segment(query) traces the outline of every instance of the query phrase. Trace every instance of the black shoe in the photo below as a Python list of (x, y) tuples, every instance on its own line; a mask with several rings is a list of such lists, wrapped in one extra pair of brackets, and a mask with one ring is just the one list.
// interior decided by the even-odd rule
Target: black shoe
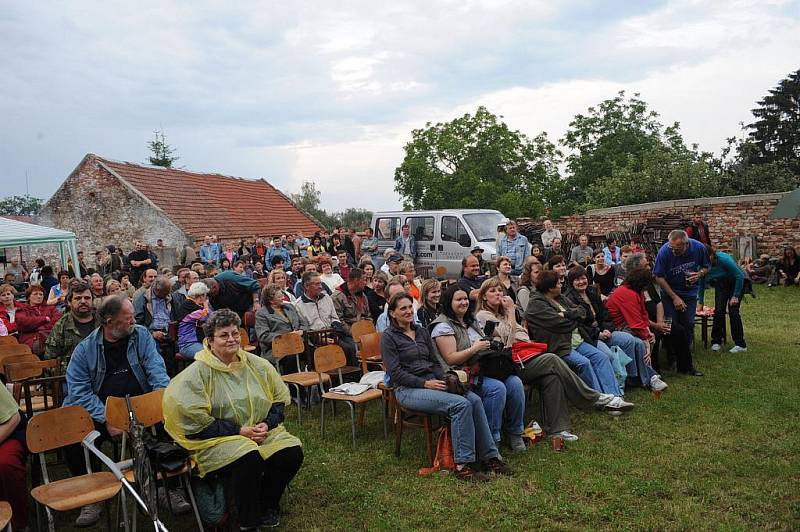
[(280, 523), (280, 518), (278, 509), (266, 509), (262, 517), (261, 526), (267, 528), (274, 528), (278, 527)]

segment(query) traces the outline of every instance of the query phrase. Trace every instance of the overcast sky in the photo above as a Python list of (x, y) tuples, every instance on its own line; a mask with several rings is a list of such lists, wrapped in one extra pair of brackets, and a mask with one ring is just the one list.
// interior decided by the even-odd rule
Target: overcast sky
[(392, 178), (412, 129), (474, 111), (482, 103), (512, 126), (532, 136), (543, 130), (559, 139), (575, 114), (623, 89), (639, 93), (667, 122), (680, 121), (687, 141), (714, 152), (748, 120), (754, 103), (788, 73), (800, 67), (800, 1), (534, 1), (463, 0), (404, 2), (348, 1), (263, 2), (147, 1), (63, 2), (0, 0), (0, 196), (26, 193), (25, 174), (32, 195), (47, 199), (87, 152), (131, 162), (146, 162), (153, 129), (163, 128), (186, 169), (265, 179), (286, 192), (297, 192), (303, 179), (316, 181), (326, 210), (362, 207), (377, 210), (400, 206)]

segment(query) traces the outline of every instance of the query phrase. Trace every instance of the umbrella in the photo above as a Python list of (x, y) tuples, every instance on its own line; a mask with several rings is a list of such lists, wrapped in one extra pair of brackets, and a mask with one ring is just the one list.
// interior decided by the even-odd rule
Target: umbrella
[(158, 523), (157, 486), (147, 449), (145, 444), (144, 427), (139, 423), (133, 410), (129, 395), (125, 395), (129, 417), (129, 435), (131, 446), (135, 478), (139, 493), (145, 504), (145, 509), (154, 523)]
[(800, 217), (800, 188), (786, 194), (778, 203), (769, 217), (773, 219), (778, 218), (795, 218)]

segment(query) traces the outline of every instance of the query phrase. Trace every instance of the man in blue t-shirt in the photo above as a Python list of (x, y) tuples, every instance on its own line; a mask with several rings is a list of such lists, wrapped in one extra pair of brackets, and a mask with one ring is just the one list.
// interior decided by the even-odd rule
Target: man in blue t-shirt
[(694, 333), (694, 323), (697, 301), (699, 282), (708, 272), (711, 266), (710, 260), (705, 246), (700, 242), (689, 238), (684, 230), (672, 230), (669, 235), (668, 242), (661, 247), (657, 255), (653, 272), (664, 295), (662, 301), (666, 317), (671, 317), (685, 327), (692, 340)]

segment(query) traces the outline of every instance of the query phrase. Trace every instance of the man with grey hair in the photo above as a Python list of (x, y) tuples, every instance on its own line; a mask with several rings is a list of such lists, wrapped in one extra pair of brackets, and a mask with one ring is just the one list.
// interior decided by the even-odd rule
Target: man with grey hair
[(694, 323), (698, 292), (699, 282), (707, 274), (711, 264), (706, 247), (699, 241), (689, 238), (684, 230), (674, 230), (669, 233), (668, 241), (662, 245), (657, 255), (653, 272), (664, 295), (662, 302), (664, 307), (665, 316), (679, 322), (688, 332), (691, 340), (694, 335)]
[[(74, 348), (66, 373), (68, 395), (63, 402), (64, 406), (76, 405), (85, 408), (94, 421), (95, 429), (101, 433), (101, 442), (120, 435), (123, 431), (107, 423), (105, 415), (105, 402), (108, 397), (136, 396), (166, 387), (170, 382), (162, 358), (158, 353), (155, 341), (147, 329), (135, 323), (133, 306), (124, 294), (106, 298), (98, 311), (99, 326)], [(65, 448), (65, 458), (72, 476), (84, 475), (86, 471), (82, 448), (79, 443)], [(91, 526), (99, 520), (103, 505), (99, 503), (83, 507), (76, 521), (77, 526)], [(175, 511), (187, 511), (189, 507), (176, 491), (169, 495)]]
[(136, 323), (147, 328), (156, 342), (159, 351), (164, 359), (169, 375), (175, 375), (174, 343), (168, 334), (169, 326), (173, 311), (173, 305), (170, 279), (163, 275), (155, 278), (150, 288), (137, 296), (133, 301)]

